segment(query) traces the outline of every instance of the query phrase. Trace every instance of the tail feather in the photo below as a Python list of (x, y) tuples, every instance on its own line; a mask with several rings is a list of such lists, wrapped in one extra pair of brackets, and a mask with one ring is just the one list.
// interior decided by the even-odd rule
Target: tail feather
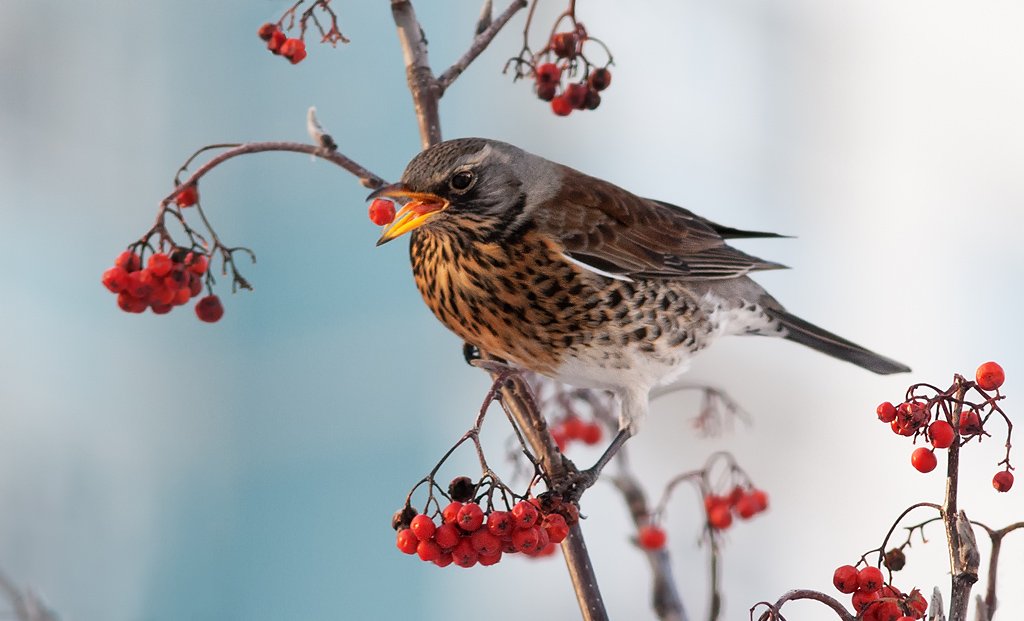
[(838, 359), (850, 362), (875, 373), (885, 375), (912, 371), (906, 365), (875, 353), (790, 314), (784, 311), (770, 310), (771, 315), (780, 322), (786, 331), (785, 338), (816, 350)]

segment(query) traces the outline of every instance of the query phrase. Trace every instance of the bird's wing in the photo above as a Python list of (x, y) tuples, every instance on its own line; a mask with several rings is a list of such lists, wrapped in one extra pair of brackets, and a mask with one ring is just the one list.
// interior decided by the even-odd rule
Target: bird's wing
[(642, 198), (612, 184), (565, 168), (560, 192), (538, 207), (533, 215), (542, 232), (558, 241), (567, 257), (613, 276), (689, 280), (708, 280), (734, 278), (752, 271), (784, 268), (780, 264), (764, 261), (728, 246), (723, 239), (745, 237), (771, 237), (775, 234), (739, 230), (721, 226), (674, 205)]

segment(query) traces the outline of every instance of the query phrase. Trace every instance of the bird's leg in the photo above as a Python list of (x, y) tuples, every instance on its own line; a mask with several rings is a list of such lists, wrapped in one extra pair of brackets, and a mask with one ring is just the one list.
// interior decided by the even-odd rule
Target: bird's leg
[(569, 474), (561, 491), (562, 495), (574, 500), (578, 500), (582, 493), (597, 481), (603, 469), (618, 452), (624, 443), (633, 435), (628, 427), (620, 429), (606, 450), (594, 465), (588, 469)]

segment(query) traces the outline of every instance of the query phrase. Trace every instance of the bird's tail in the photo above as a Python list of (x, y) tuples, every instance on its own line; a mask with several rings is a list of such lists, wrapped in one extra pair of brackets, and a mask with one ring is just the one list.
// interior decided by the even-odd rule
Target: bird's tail
[(875, 373), (885, 375), (912, 371), (906, 365), (875, 353), (816, 326), (784, 311), (772, 309), (770, 313), (785, 329), (786, 333), (784, 338), (804, 345), (838, 359), (850, 362)]

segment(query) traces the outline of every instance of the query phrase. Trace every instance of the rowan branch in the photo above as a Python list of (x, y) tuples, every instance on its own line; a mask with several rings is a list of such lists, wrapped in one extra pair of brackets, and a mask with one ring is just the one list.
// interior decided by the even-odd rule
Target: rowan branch
[(766, 602), (760, 602), (750, 609), (751, 620), (756, 609), (760, 606), (766, 606), (770, 608), (759, 617), (759, 621), (765, 621), (783, 619), (780, 613), (780, 609), (786, 602), (804, 599), (818, 601), (830, 607), (839, 617), (843, 621), (855, 621), (856, 617), (850, 614), (840, 602), (833, 597), (817, 591), (805, 589), (798, 589), (787, 592), (773, 604)]
[(439, 94), (437, 84), (430, 67), (427, 48), (427, 41), (410, 0), (392, 0), (391, 5), (393, 17), (402, 47), (406, 68), (408, 89), (412, 95), (423, 149), (442, 141), (438, 106)]
[(447, 89), (466, 69), (487, 47), (498, 33), (518, 11), (527, 6), (527, 0), (514, 0), (503, 13), (496, 18), (485, 30), (476, 36), (468, 51), (450, 67), (437, 78), (437, 96), (441, 97)]

